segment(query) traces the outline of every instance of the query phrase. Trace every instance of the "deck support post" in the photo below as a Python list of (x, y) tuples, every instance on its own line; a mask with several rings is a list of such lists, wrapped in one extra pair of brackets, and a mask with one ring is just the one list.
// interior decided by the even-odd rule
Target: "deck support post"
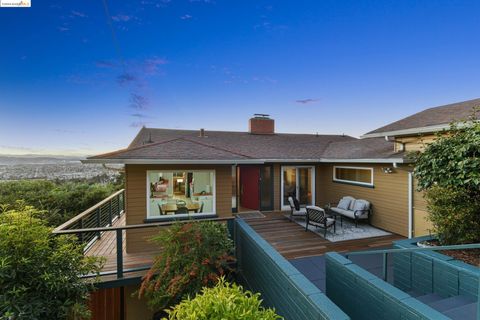
[(123, 238), (122, 240), (123, 230), (121, 229), (117, 229), (116, 232), (116, 242), (117, 262), (117, 278), (123, 278)]

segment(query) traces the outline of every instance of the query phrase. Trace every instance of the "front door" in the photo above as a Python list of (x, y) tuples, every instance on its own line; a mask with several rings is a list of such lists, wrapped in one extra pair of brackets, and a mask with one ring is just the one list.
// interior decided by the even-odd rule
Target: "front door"
[(259, 196), (260, 167), (256, 166), (241, 166), (240, 169), (240, 204), (242, 208), (250, 209), (255, 210), (259, 210), (260, 206)]

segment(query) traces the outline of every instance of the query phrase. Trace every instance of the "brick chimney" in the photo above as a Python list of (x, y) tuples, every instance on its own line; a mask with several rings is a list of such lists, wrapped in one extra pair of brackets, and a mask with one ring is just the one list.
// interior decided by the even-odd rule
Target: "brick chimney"
[(254, 116), (253, 117), (249, 119), (249, 130), (250, 134), (266, 134), (266, 135), (275, 133), (274, 126), (274, 120), (269, 117), (269, 115), (265, 114), (254, 114)]

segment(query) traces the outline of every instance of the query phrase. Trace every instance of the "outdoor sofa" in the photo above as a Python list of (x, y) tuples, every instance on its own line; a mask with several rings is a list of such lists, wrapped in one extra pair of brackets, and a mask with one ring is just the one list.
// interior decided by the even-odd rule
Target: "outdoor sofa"
[(331, 211), (336, 215), (339, 215), (341, 219), (341, 224), (343, 227), (343, 216), (355, 220), (355, 226), (356, 228), (359, 220), (366, 220), (370, 223), (370, 217), (372, 213), (372, 206), (370, 202), (366, 200), (360, 199), (356, 199), (350, 196), (344, 196), (335, 206), (332, 204), (329, 206)]

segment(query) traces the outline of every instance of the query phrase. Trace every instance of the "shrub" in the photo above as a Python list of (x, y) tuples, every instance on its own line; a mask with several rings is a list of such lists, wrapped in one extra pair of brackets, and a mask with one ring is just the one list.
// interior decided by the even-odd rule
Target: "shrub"
[(193, 295), (200, 291), (203, 286), (213, 286), (217, 281), (218, 277), (233, 271), (229, 265), (235, 259), (230, 255), (233, 249), (233, 243), (228, 237), (228, 231), (225, 224), (206, 221), (202, 222), (176, 223), (168, 229), (164, 229), (152, 240), (162, 246), (162, 253), (154, 259), (153, 265), (144, 278), (138, 294), (140, 298), (145, 295), (151, 308), (157, 310), (162, 310), (178, 302), (187, 295)]
[(426, 146), (425, 150), (415, 156), (415, 176), (418, 181), (419, 190), (426, 190), (425, 196), (428, 204), (429, 215), (428, 219), (433, 223), (434, 231), (442, 244), (457, 244), (475, 242), (480, 242), (479, 222), (480, 216), (480, 123), (476, 122), (452, 123), (448, 135), (440, 134), (436, 141)]
[(452, 244), (473, 243), (480, 242), (480, 221), (478, 214), (480, 211), (480, 203), (473, 201), (469, 195), (465, 191), (460, 188), (456, 189), (451, 189), (437, 186), (433, 186), (426, 191), (427, 206), (429, 213), (428, 218), (432, 223), (440, 242), (444, 244)]
[(115, 184), (103, 184), (83, 182), (58, 182), (43, 180), (21, 180), (19, 181), (4, 181), (0, 182), (0, 204), (3, 208), (14, 209), (18, 208), (18, 200), (23, 200), (24, 203), (44, 211), (43, 217), (50, 226), (57, 226), (83, 211), (94, 205), (110, 195), (121, 187)]
[(82, 248), (73, 237), (65, 236), (55, 236), (51, 233), (52, 229), (46, 226), (43, 221), (34, 217), (41, 213), (31, 207), (24, 207), (17, 210), (11, 210), (0, 215), (0, 319), (63, 319), (74, 316), (81, 318), (88, 316), (88, 310), (86, 306), (89, 290), (93, 288), (78, 277), (79, 275), (97, 272), (100, 268), (101, 260), (91, 257), (84, 257)]
[(169, 320), (275, 320), (284, 318), (277, 315), (273, 309), (268, 309), (261, 306), (261, 301), (258, 293), (255, 294), (249, 291), (243, 291), (242, 287), (235, 284), (229, 284), (222, 277), (214, 288), (203, 288), (201, 294), (197, 294), (195, 298), (187, 298), (170, 310), (167, 310)]

